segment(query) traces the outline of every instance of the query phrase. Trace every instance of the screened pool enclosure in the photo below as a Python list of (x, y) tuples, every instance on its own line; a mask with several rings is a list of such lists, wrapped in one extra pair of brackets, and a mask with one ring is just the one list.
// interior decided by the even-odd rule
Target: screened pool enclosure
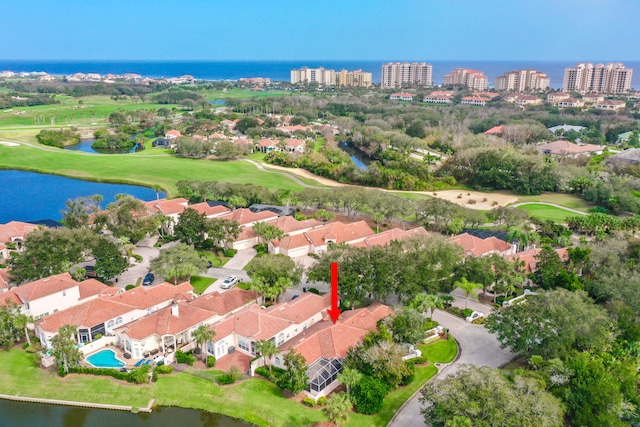
[(307, 373), (309, 380), (307, 391), (314, 395), (321, 392), (333, 382), (337, 379), (337, 375), (343, 370), (343, 360), (339, 358), (329, 359), (322, 357), (314, 362), (308, 369)]

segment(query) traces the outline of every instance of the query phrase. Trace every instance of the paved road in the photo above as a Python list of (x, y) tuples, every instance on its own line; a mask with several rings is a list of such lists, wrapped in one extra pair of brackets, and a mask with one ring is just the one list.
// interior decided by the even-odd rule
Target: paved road
[[(496, 338), (486, 330), (483, 326), (470, 324), (461, 319), (437, 309), (434, 314), (433, 319), (446, 327), (459, 343), (459, 356), (457, 360), (443, 368), (437, 376), (450, 375), (456, 372), (460, 364), (472, 364), (478, 366), (500, 367), (511, 361), (515, 356), (507, 350), (501, 349)], [(419, 400), (420, 393), (416, 393), (396, 415), (389, 424), (389, 427), (426, 426), (420, 413), (421, 406)], [(457, 300), (456, 306), (461, 301), (464, 305), (464, 301)]]

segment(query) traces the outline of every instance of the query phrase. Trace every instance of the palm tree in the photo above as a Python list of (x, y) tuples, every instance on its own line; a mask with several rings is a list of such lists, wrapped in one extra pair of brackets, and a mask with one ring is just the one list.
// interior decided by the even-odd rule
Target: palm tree
[(352, 408), (352, 404), (347, 394), (343, 393), (336, 393), (329, 398), (326, 405), (322, 410), (325, 416), (338, 427), (347, 421)]
[(349, 368), (345, 368), (341, 373), (339, 373), (337, 377), (340, 382), (346, 386), (347, 394), (350, 394), (350, 389), (355, 385), (361, 380), (363, 375), (357, 370)]
[(431, 319), (435, 308), (444, 309), (444, 302), (440, 296), (441, 295), (429, 294), (417, 294), (410, 303), (409, 306), (419, 311), (424, 315), (429, 311), (429, 319)]
[(257, 342), (255, 347), (257, 351), (259, 351), (263, 358), (264, 363), (270, 371), (271, 369), (271, 365), (266, 363), (268, 358), (269, 362), (273, 356), (278, 355), (279, 351), (276, 345), (273, 341), (269, 340), (262, 340)]
[(92, 196), (92, 198), (96, 203), (98, 212), (99, 211), (101, 210), (101, 201), (105, 199), (104, 198), (103, 195), (99, 194), (96, 194)]
[(238, 196), (231, 196), (228, 200), (228, 202), (229, 206), (233, 209), (235, 209), (239, 207), (243, 207), (247, 205), (247, 201), (242, 197)]
[(206, 365), (206, 344), (214, 338), (216, 334), (216, 331), (210, 330), (208, 324), (202, 324), (195, 329), (192, 334), (196, 341), (203, 357), (203, 361), (204, 361)]
[(460, 281), (456, 281), (454, 284), (455, 287), (460, 288), (464, 292), (466, 300), (465, 301), (465, 310), (467, 307), (469, 295), (470, 296), (477, 300), (478, 296), (475, 290), (478, 289), (483, 289), (482, 285), (474, 282), (469, 282), (464, 276)]
[(23, 329), (25, 336), (27, 342), (30, 347), (31, 343), (28, 331), (28, 324), (34, 322), (33, 317), (27, 315), (22, 313), (18, 313), (13, 319), (13, 323), (15, 327), (19, 329)]
[(376, 233), (380, 232), (379, 231), (379, 224), (383, 222), (385, 218), (383, 214), (379, 212), (376, 212), (372, 214), (372, 219), (376, 224)]

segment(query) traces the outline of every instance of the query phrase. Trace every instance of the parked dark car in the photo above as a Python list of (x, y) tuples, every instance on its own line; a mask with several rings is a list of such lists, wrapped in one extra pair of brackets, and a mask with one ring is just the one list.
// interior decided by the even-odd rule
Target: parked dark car
[(152, 284), (155, 278), (154, 274), (150, 273), (148, 273), (144, 278), (142, 284), (143, 286), (147, 286)]

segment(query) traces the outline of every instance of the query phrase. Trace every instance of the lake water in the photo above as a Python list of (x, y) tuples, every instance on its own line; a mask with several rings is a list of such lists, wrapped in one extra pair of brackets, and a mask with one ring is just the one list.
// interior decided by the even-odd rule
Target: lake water
[(357, 168), (367, 171), (368, 169), (368, 164), (370, 163), (370, 159), (366, 157), (363, 153), (353, 147), (351, 147), (347, 141), (341, 141), (338, 145), (340, 149), (347, 153)]
[(174, 427), (179, 426), (198, 427), (247, 427), (251, 424), (224, 416), (201, 411), (170, 407), (164, 408), (160, 407), (154, 408), (151, 413), (137, 414), (121, 411), (82, 408), (42, 404), (9, 401), (0, 399), (0, 427), (7, 427), (122, 427)]
[(95, 140), (91, 139), (92, 140), (84, 140), (77, 144), (64, 147), (65, 150), (78, 151), (96, 154), (119, 154), (132, 153), (138, 151), (138, 144), (133, 149), (120, 152), (113, 152), (99, 151), (95, 150), (92, 146)]
[[(59, 221), (62, 217), (61, 211), (65, 208), (65, 203), (69, 199), (100, 194), (105, 198), (100, 204), (103, 208), (115, 200), (116, 194), (128, 194), (145, 201), (155, 200), (156, 192), (150, 188), (139, 186), (119, 184), (113, 184), (93, 182), (59, 176), (14, 170), (0, 170), (0, 200), (2, 204), (0, 208), (0, 223), (5, 223), (12, 220), (23, 221), (34, 221), (48, 219)], [(160, 191), (159, 198), (165, 197), (165, 193)]]

